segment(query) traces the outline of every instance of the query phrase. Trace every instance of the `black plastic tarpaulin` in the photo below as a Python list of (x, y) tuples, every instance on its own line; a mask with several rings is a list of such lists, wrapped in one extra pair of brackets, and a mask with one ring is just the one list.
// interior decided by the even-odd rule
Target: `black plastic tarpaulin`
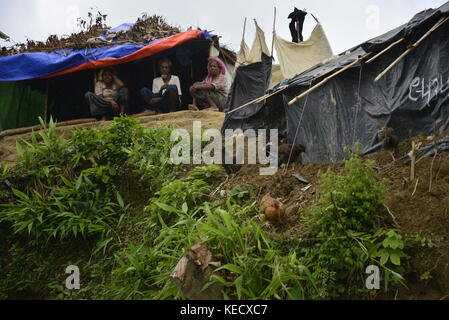
[[(225, 111), (233, 110), (265, 94), (265, 92), (268, 88), (270, 80), (272, 65), (272, 58), (262, 53), (262, 57), (261, 61), (237, 68), (234, 80), (232, 84)], [(252, 122), (250, 119), (255, 115), (264, 107), (264, 102), (255, 103), (234, 112), (226, 116), (222, 130), (239, 128), (245, 130), (248, 128), (254, 128), (261, 119)]]
[[(293, 105), (288, 107), (288, 102), (310, 86), (309, 78), (320, 78), (323, 67), (317, 69), (307, 75), (293, 81), (283, 95), (288, 127), (288, 141), (304, 145), (307, 151), (302, 159), (309, 162), (337, 162), (345, 158), (344, 146), (352, 146), (358, 141), (362, 143), (366, 154), (379, 148), (377, 139), (378, 125), (386, 125), (394, 128), (401, 140), (424, 133), (432, 133), (436, 125), (440, 131), (449, 128), (449, 23), (432, 34), (406, 57), (402, 60), (377, 83), (373, 81), (384, 69), (406, 50), (406, 44), (399, 45), (371, 64), (359, 64), (334, 78)], [(340, 66), (342, 67), (366, 53), (360, 48), (348, 55), (350, 59)], [(339, 60), (345, 60), (343, 56)]]
[[(249, 123), (253, 126), (260, 127), (270, 118), (273, 124), (273, 115), (270, 111), (275, 107), (283, 109), (283, 114), (276, 110), (279, 123), (285, 123), (289, 143), (303, 144), (307, 149), (303, 157), (303, 162), (339, 162), (345, 157), (344, 146), (353, 146), (356, 141), (362, 142), (364, 152), (368, 153), (378, 149), (377, 133), (379, 125), (386, 125), (394, 128), (401, 140), (424, 133), (432, 134), (435, 126), (441, 131), (449, 128), (449, 21), (432, 33), (393, 68), (378, 83), (373, 80), (413, 43), (429, 30), (434, 24), (449, 13), (449, 2), (438, 9), (425, 11), (418, 14), (408, 23), (360, 45), (322, 65), (318, 65), (291, 79), (285, 80), (273, 88), (271, 92), (282, 89), (280, 93), (271, 97), (259, 112), (259, 117), (253, 113), (250, 119), (261, 119), (260, 123)], [(288, 106), (288, 102), (324, 78), (353, 62), (368, 52), (372, 52), (372, 56), (400, 38), (406, 38), (371, 63), (359, 63), (335, 77), (300, 100), (292, 106)]]

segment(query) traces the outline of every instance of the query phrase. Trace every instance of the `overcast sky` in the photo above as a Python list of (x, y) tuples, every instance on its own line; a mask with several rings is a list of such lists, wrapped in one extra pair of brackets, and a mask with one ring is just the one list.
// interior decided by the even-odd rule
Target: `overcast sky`
[[(9, 35), (14, 42), (23, 42), (28, 38), (35, 40), (44, 40), (51, 34), (63, 35), (78, 31), (76, 17), (86, 18), (91, 7), (108, 15), (106, 22), (111, 28), (125, 22), (133, 22), (143, 13), (164, 15), (169, 23), (185, 29), (191, 26), (211, 30), (222, 37), (221, 43), (229, 45), (233, 50), (238, 50), (242, 35), (244, 18), (249, 18), (245, 39), (248, 44), (252, 43), (254, 35), (254, 25), (252, 19), (256, 19), (261, 28), (265, 31), (268, 45), (271, 47), (274, 5), (277, 9), (276, 31), (282, 37), (291, 41), (288, 27), (289, 21), (287, 17), (295, 6), (314, 14), (322, 24), (335, 54), (340, 53), (364, 41), (381, 34), (410, 20), (415, 14), (424, 9), (438, 7), (446, 2), (445, 0), (307, 0), (300, 1), (286, 0), (224, 0), (220, 1), (202, 0), (87, 0), (22, 0), (16, 1), (0, 0), (0, 30)], [(308, 14), (305, 24), (304, 36), (306, 40), (315, 25), (313, 18)], [(0, 39), (0, 46), (9, 44)]]

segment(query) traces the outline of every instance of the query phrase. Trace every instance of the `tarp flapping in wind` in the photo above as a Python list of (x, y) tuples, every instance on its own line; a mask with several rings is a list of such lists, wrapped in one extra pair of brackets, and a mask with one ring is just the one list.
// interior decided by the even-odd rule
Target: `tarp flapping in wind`
[(331, 58), (333, 54), (332, 50), (321, 24), (317, 24), (308, 40), (298, 43), (294, 43), (283, 39), (277, 35), (275, 35), (274, 44), (282, 73), (284, 79), (292, 78), (317, 64), (322, 62), (327, 59)]

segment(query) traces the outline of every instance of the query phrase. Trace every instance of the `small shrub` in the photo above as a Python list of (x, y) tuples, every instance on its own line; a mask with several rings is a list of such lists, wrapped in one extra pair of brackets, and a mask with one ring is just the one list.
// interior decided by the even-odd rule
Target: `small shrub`
[[(383, 181), (378, 181), (374, 172), (374, 161), (364, 161), (357, 153), (352, 154), (347, 150), (350, 156), (344, 163), (344, 168), (340, 176), (329, 170), (320, 176), (319, 193), (319, 204), (313, 207), (303, 218), (306, 225), (306, 234), (310, 240), (310, 246), (303, 249), (305, 264), (311, 269), (314, 276), (319, 282), (320, 291), (317, 295), (311, 294), (312, 298), (331, 298), (350, 293), (348, 288), (354, 289), (358, 287), (363, 291), (364, 272), (367, 265), (376, 263), (384, 268), (390, 277), (386, 277), (388, 283), (395, 283), (403, 278), (396, 272), (387, 267), (387, 262), (392, 262), (392, 268), (400, 266), (400, 258), (404, 257), (402, 239), (394, 230), (376, 230), (375, 224), (376, 220), (375, 214), (382, 203), (386, 190), (383, 185)], [(356, 150), (361, 150), (360, 145), (356, 145)]]

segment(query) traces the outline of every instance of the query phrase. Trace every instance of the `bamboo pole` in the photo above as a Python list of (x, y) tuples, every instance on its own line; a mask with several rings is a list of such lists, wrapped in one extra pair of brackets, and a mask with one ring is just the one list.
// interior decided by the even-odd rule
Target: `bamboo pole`
[(416, 152), (415, 145), (415, 141), (412, 141), (411, 159), (411, 166), (410, 177), (410, 181), (414, 181), (415, 177), (415, 167), (416, 157), (415, 150)]
[(419, 181), (419, 178), (417, 178), (414, 189), (412, 193), (412, 197), (415, 195)]
[(44, 123), (47, 128), (48, 120), (48, 101), (49, 85), (49, 81), (47, 78), (46, 83), (46, 91), (45, 95), (44, 110)]
[[(0, 139), (4, 137), (22, 134), (28, 133), (35, 130), (40, 130), (44, 129), (41, 125), (37, 125), (35, 126), (5, 130), (0, 132)], [(72, 125), (76, 125), (90, 123), (97, 122), (97, 119), (93, 118), (90, 118), (86, 119), (81, 119), (73, 120), (57, 123), (57, 129), (63, 127)]]
[(284, 88), (278, 90), (270, 94), (266, 94), (240, 106), (233, 110), (226, 113), (226, 115), (230, 114), (235, 112), (252, 104), (258, 103), (269, 98), (270, 97), (286, 89), (288, 87), (284, 87)]
[(245, 37), (246, 28), (247, 18), (245, 17), (243, 30), (242, 41), (243, 42), (245, 38)]
[(274, 7), (274, 14), (273, 31), (272, 44), (271, 53), (271, 57), (273, 57), (274, 51), (274, 45), (276, 30), (276, 7)]
[(433, 171), (434, 163), (438, 153), (438, 149), (435, 147), (435, 153), (431, 163), (430, 170), (430, 176), (429, 187), (429, 191), (430, 193), (432, 189), (433, 175)]
[(302, 98), (316, 89), (326, 83), (330, 80), (335, 77), (339, 74), (345, 71), (350, 68), (354, 65), (360, 62), (367, 57), (371, 55), (371, 53), (366, 53), (366, 54), (351, 63), (338, 71), (327, 77), (317, 84), (296, 97), (289, 102), (288, 105), (290, 106), (294, 104)]
[(366, 61), (366, 64), (368, 64), (370, 63), (389, 50), (398, 44), (405, 40), (405, 38), (401, 38), (388, 46), (388, 47), (381, 51), (373, 57)]
[(419, 151), (422, 144), (421, 142), (415, 143), (415, 141), (412, 141), (412, 149), (410, 153), (411, 161), (410, 180), (410, 181), (414, 181), (415, 179), (415, 169), (417, 161), (416, 160), (416, 155), (418, 151)]
[(406, 56), (412, 51), (433, 32), (446, 22), (449, 18), (449, 17), (444, 18), (444, 16), (416, 42), (413, 44), (402, 54), (392, 63), (383, 71), (375, 78), (374, 82), (377, 82), (389, 71)]

